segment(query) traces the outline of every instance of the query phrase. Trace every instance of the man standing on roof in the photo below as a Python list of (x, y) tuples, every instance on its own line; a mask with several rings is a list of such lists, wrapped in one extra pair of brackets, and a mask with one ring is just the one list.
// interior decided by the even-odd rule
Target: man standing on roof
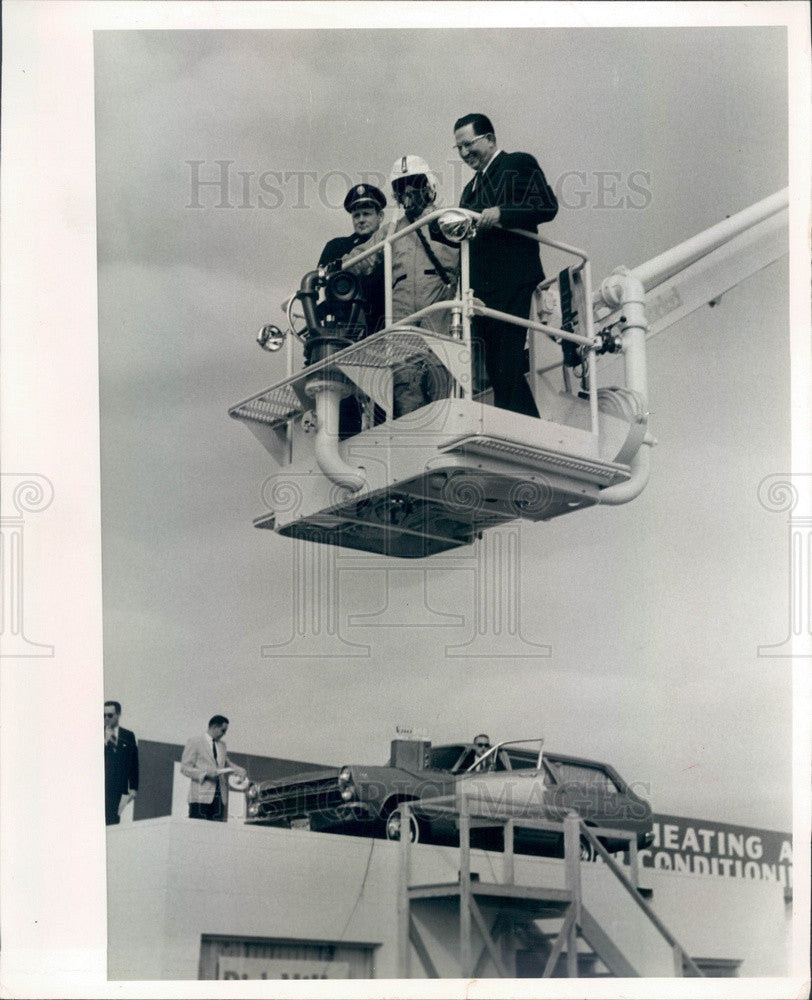
[(121, 813), (130, 800), (134, 799), (137, 794), (139, 786), (139, 764), (138, 749), (134, 732), (118, 725), (122, 709), (119, 701), (106, 701), (103, 706), (104, 726), (105, 798), (106, 825), (116, 825), (120, 823)]
[[(344, 200), (344, 208), (351, 216), (354, 231), (352, 235), (334, 238), (325, 245), (318, 262), (318, 267), (340, 266), (342, 257), (358, 246), (363, 246), (380, 228), (387, 197), (377, 187), (367, 184), (358, 184), (351, 188)], [(366, 301), (367, 334), (374, 332), (382, 326), (384, 309), (383, 266), (381, 262), (378, 267), (372, 268), (363, 276), (362, 288)]]
[(246, 771), (231, 761), (223, 738), (229, 726), (228, 717), (218, 714), (210, 718), (206, 734), (191, 738), (186, 744), (181, 759), (181, 772), (191, 779), (188, 796), (189, 818), (226, 822), (228, 815), (228, 776), (234, 774), (246, 778)]
[[(459, 261), (459, 247), (444, 237), (435, 221), (425, 225), (392, 244), (392, 295), (393, 321), (397, 322), (430, 305), (453, 297), (456, 290)], [(380, 228), (370, 242), (349, 252), (344, 259), (344, 269), (365, 276), (383, 260), (383, 250), (355, 264), (354, 259), (374, 244), (418, 221), (436, 208), (437, 181), (426, 162), (420, 157), (409, 155), (398, 158), (393, 166), (390, 179), (394, 198), (403, 211), (403, 217), (386, 232)], [(419, 364), (409, 360), (394, 373), (394, 416), (400, 416), (448, 393), (445, 369), (429, 361)], [(417, 319), (414, 325), (440, 333), (448, 333), (451, 321), (450, 310), (442, 310)]]
[[(507, 153), (498, 148), (493, 127), (488, 117), (482, 114), (468, 114), (454, 122), (455, 149), (476, 174), (463, 190), (459, 206), (482, 213), (470, 248), (470, 282), (475, 294), (487, 307), (521, 317), (529, 317), (533, 290), (544, 277), (537, 242), (509, 231), (518, 228), (536, 233), (538, 224), (552, 220), (559, 209), (557, 200), (535, 158), (524, 152)], [(537, 417), (538, 411), (526, 381), (525, 328), (486, 317), (477, 317), (474, 322), (474, 336), (483, 343), (486, 370), (494, 393), (494, 406)]]

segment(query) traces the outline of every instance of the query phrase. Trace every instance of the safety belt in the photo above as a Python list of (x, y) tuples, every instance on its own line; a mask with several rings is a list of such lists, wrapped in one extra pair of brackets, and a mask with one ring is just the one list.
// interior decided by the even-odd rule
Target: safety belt
[(417, 234), (430, 261), (436, 270), (443, 284), (450, 285), (451, 281), (448, 273), (432, 250), (421, 229), (417, 229)]

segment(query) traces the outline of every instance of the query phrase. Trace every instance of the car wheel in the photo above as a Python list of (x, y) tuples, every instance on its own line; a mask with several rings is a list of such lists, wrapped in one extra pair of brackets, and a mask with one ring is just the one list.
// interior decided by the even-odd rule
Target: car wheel
[(580, 860), (583, 862), (593, 862), (597, 856), (597, 851), (591, 841), (581, 835), (580, 842)]
[[(396, 805), (386, 817), (385, 824), (386, 840), (399, 841), (400, 839), (402, 810)], [(409, 818), (409, 836), (411, 844), (419, 842), (420, 836), (420, 832), (419, 825), (414, 815), (410, 813)]]

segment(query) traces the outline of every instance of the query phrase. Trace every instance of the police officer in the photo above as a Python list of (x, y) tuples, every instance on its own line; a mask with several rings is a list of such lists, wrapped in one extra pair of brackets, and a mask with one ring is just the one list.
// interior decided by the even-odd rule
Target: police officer
[[(352, 235), (332, 239), (325, 245), (318, 262), (319, 267), (339, 264), (343, 256), (368, 240), (380, 227), (387, 198), (377, 187), (367, 184), (358, 184), (351, 188), (344, 199), (344, 208), (351, 216), (354, 231)], [(366, 300), (367, 333), (372, 333), (382, 325), (384, 310), (383, 268), (382, 263), (363, 276), (362, 287)]]

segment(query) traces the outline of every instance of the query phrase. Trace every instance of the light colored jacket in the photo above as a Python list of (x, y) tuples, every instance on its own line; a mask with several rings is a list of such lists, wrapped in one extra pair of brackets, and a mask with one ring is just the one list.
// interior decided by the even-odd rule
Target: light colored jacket
[(225, 808), (228, 800), (228, 775), (215, 775), (218, 768), (232, 767), (237, 774), (246, 775), (245, 770), (232, 762), (228, 757), (226, 745), (221, 739), (217, 741), (218, 758), (215, 762), (212, 746), (212, 739), (207, 733), (189, 740), (184, 749), (181, 761), (181, 772), (191, 779), (188, 796), (188, 803), (211, 803), (214, 798), (216, 785), (219, 780), (222, 801)]
[[(422, 227), (421, 231), (428, 245), (446, 273), (448, 283), (444, 282), (428, 255), (416, 230), (392, 244), (392, 287), (393, 321), (397, 321), (436, 302), (454, 297), (459, 270), (459, 246), (446, 240), (435, 223)], [(367, 275), (383, 260), (383, 249), (356, 264), (353, 259), (382, 240), (391, 233), (382, 226), (368, 241), (360, 245), (342, 258), (344, 269), (360, 275)], [(447, 333), (450, 326), (450, 312), (438, 312), (422, 319), (417, 325), (442, 333)], [(411, 224), (404, 216), (393, 229), (396, 233)], [(423, 216), (435, 210), (437, 206), (426, 207)]]

